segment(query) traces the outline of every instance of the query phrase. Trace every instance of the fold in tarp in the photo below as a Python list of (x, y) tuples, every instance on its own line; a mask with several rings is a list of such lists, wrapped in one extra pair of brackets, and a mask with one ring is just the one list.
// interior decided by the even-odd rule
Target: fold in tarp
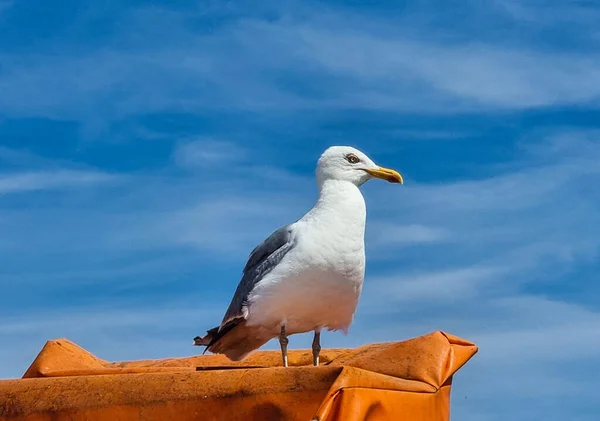
[(0, 420), (99, 420), (180, 421), (203, 420), (236, 421), (267, 420), (330, 421), (387, 420), (436, 421), (449, 420), (452, 375), (478, 351), (473, 343), (442, 332), (435, 332), (412, 340), (369, 345), (354, 349), (321, 350), (321, 366), (312, 367), (312, 351), (289, 351), (289, 368), (281, 367), (280, 351), (257, 352), (241, 362), (232, 362), (220, 355), (110, 363), (100, 359), (66, 339), (49, 340), (21, 379), (0, 381)]

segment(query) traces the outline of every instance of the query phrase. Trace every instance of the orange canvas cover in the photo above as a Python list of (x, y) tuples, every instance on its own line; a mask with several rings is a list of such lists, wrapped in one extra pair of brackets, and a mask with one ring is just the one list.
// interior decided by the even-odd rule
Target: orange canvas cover
[(210, 355), (181, 358), (111, 363), (100, 359), (66, 339), (49, 340), (21, 379), (0, 381), (0, 420), (21, 420), (40, 421), (53, 420), (90, 421), (97, 420), (182, 421), (203, 420), (236, 421), (268, 420), (329, 421), (387, 420), (436, 421), (449, 420), (451, 376), (477, 352), (477, 347), (472, 343), (443, 332), (436, 332), (406, 341), (367, 345), (356, 349), (321, 350), (321, 366), (313, 367), (311, 350), (289, 350), (289, 368), (282, 367), (280, 351), (257, 352), (241, 362), (232, 362), (222, 355)]

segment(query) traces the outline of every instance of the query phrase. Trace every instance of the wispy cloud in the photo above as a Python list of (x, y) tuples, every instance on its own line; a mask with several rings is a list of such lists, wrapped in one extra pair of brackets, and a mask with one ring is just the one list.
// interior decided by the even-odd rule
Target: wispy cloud
[(400, 276), (393, 276), (385, 278), (370, 278), (369, 287), (378, 297), (375, 305), (367, 306), (367, 311), (384, 312), (389, 311), (389, 306), (399, 304), (417, 306), (438, 301), (454, 300), (458, 297), (467, 300), (479, 295), (479, 291), (489, 287), (491, 282), (496, 281), (509, 272), (515, 269), (511, 268), (487, 267), (470, 267), (458, 269), (450, 269), (431, 272), (404, 274)]
[(403, 225), (390, 223), (382, 223), (374, 222), (369, 226), (370, 236), (370, 244), (376, 247), (385, 246), (395, 246), (404, 244), (409, 245), (413, 245), (421, 243), (428, 243), (443, 242), (450, 234), (443, 229), (416, 224)]
[(586, 25), (593, 25), (597, 20), (600, 15), (598, 8), (592, 2), (565, 2), (554, 0), (540, 0), (534, 1), (512, 0), (501, 0), (493, 3), (497, 9), (503, 11), (513, 18), (522, 21), (543, 26), (548, 26), (559, 23)]
[(190, 246), (211, 254), (225, 255), (233, 253), (240, 258), (271, 232), (293, 219), (301, 216), (296, 209), (299, 203), (292, 197), (283, 198), (281, 194), (265, 195), (247, 195), (240, 193), (236, 196), (204, 197), (197, 205), (177, 211), (148, 215), (149, 219), (143, 220), (133, 226), (133, 230), (126, 230), (119, 235), (125, 243), (127, 238), (143, 244), (160, 246), (166, 244)]
[[(4, 94), (0, 100), (0, 110), (7, 115), (30, 115), (82, 120), (95, 125), (133, 115), (162, 111), (199, 112), (203, 110), (269, 111), (358, 109), (429, 113), (453, 113), (463, 111), (515, 109), (597, 102), (600, 95), (600, 62), (587, 53), (542, 50), (530, 45), (506, 45), (490, 42), (451, 41), (427, 29), (434, 24), (429, 22), (421, 31), (409, 31), (380, 16), (368, 19), (343, 8), (318, 8), (290, 16), (280, 11), (281, 18), (267, 20), (259, 16), (233, 20), (217, 27), (209, 36), (189, 24), (190, 14), (170, 10), (144, 9), (127, 14), (114, 38), (128, 41), (108, 45), (85, 53), (67, 51), (59, 56), (38, 52), (29, 54), (26, 59), (5, 54), (2, 58), (5, 70), (0, 78), (0, 88)], [(162, 23), (177, 29), (166, 38), (152, 31), (160, 14)], [(154, 42), (137, 43), (133, 34), (142, 32)], [(301, 76), (303, 86), (295, 86)]]
[(18, 173), (0, 174), (0, 195), (4, 194), (30, 191), (72, 188), (109, 182), (117, 180), (117, 176), (101, 172), (62, 170), (63, 171)]
[[(598, 245), (595, 231), (588, 228), (598, 224), (597, 214), (590, 211), (598, 195), (588, 188), (600, 175), (596, 161), (600, 156), (600, 143), (594, 131), (588, 132), (573, 131), (569, 133), (561, 132), (529, 151), (530, 155), (511, 170), (486, 178), (433, 185), (407, 186), (401, 199), (388, 203), (384, 210), (375, 210), (382, 221), (393, 222), (387, 215), (401, 215), (405, 224), (422, 224), (456, 234), (446, 238), (445, 242), (452, 242), (455, 246), (444, 246), (449, 254), (462, 261), (471, 255), (473, 259), (482, 259), (482, 252), (498, 264), (503, 259), (514, 264), (541, 259), (550, 252), (553, 258), (560, 258), (565, 252), (584, 253), (592, 243)], [(384, 200), (385, 194), (379, 188), (372, 200)]]
[[(476, 106), (508, 108), (521, 108), (596, 100), (600, 92), (600, 75), (595, 62), (586, 55), (557, 53), (549, 54), (523, 48), (510, 48), (479, 43), (459, 44), (446, 44), (432, 40), (428, 41), (391, 37), (387, 34), (379, 36), (364, 33), (348, 32), (311, 27), (286, 29), (308, 45), (304, 52), (308, 60), (335, 74), (352, 78), (355, 82), (362, 81), (362, 89), (353, 92), (357, 95), (368, 94), (364, 105), (385, 108), (426, 107), (441, 112), (452, 103), (460, 108), (473, 110)], [(356, 103), (358, 98), (349, 93), (347, 99)]]
[[(178, 165), (188, 169), (207, 170), (216, 166), (227, 166), (238, 163), (245, 158), (247, 151), (242, 147), (231, 142), (212, 139), (202, 139), (200, 140), (186, 141), (181, 143), (176, 149), (173, 154), (173, 158)], [(226, 168), (222, 168), (224, 172)]]
[(48, 161), (29, 151), (25, 150), (19, 150), (0, 146), (0, 163), (5, 167), (30, 167), (42, 165)]

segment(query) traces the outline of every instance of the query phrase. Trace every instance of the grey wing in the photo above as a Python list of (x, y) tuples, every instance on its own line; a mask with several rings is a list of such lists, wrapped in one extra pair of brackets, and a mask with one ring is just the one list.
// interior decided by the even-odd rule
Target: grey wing
[(255, 248), (250, 254), (247, 262), (243, 270), (243, 276), (239, 283), (221, 324), (222, 327), (232, 320), (237, 318), (244, 317), (244, 308), (247, 304), (247, 300), (250, 293), (258, 282), (273, 269), (294, 246), (297, 239), (296, 233), (293, 228), (294, 223), (282, 227), (275, 231), (264, 241)]

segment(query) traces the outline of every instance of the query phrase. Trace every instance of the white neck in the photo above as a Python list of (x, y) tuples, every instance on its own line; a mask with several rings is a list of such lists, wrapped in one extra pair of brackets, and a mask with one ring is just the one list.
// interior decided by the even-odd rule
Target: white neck
[(320, 184), (319, 197), (315, 205), (306, 216), (308, 219), (319, 218), (325, 223), (342, 222), (351, 230), (356, 229), (360, 231), (364, 231), (366, 216), (366, 207), (364, 199), (358, 187), (351, 182), (338, 180), (327, 180)]

